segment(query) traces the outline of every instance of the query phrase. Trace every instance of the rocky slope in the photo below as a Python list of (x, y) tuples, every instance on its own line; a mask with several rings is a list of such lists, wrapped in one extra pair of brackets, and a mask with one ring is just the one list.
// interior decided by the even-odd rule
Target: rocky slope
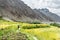
[(25, 3), (20, 0), (0, 0), (0, 16), (4, 17), (3, 18), (3, 19), (16, 21), (21, 21), (25, 22), (28, 21), (26, 22), (39, 21), (55, 21), (53, 19), (49, 17), (44, 14), (41, 13), (43, 12), (38, 12), (33, 10), (25, 4), (23, 4)]
[(42, 15), (45, 15), (45, 20), (47, 18), (48, 19), (52, 22), (60, 22), (60, 16), (57, 15), (51, 12), (46, 8), (42, 8), (44, 9), (34, 9), (34, 11), (39, 12), (40, 15), (41, 13), (43, 18), (44, 16)]
[(1, 15), (4, 19), (8, 19), (16, 21), (31, 21), (35, 19), (39, 19), (40, 21), (40, 16), (37, 14), (29, 7), (20, 0), (0, 0), (0, 17)]

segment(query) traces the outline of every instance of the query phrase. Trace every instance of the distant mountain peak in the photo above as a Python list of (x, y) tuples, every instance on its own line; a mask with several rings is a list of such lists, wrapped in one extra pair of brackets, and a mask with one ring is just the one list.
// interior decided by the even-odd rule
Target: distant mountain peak
[(56, 15), (56, 14), (49, 11), (49, 9), (45, 8), (41, 8), (43, 9), (34, 9), (37, 13), (38, 11), (41, 16), (41, 14), (46, 16), (45, 19), (47, 16), (47, 19), (52, 20), (54, 21), (52, 22), (60, 22), (60, 16)]
[(49, 10), (45, 8), (43, 9), (36, 9), (34, 10), (30, 8), (30, 7), (25, 4), (24, 3), (23, 1), (19, 0), (0, 0), (0, 17), (1, 15), (3, 19), (11, 20), (16, 21), (29, 22), (37, 21), (42, 22), (46, 21), (44, 22), (50, 21), (54, 21), (52, 22), (56, 21), (60, 21), (60, 17), (56, 15), (53, 14), (53, 16), (50, 11), (49, 13)]
[(47, 12), (49, 12), (49, 9), (45, 8), (43, 8), (40, 10)]

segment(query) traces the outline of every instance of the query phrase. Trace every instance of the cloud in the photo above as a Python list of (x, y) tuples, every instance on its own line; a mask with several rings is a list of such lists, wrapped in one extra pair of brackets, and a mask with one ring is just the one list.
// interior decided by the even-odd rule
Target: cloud
[(34, 9), (35, 8), (48, 8), (51, 12), (56, 13), (59, 15), (60, 15), (60, 0), (21, 0), (23, 1), (29, 6)]
[(53, 8), (60, 9), (60, 0), (53, 0), (48, 2), (51, 2), (49, 3), (48, 3), (48, 7)]

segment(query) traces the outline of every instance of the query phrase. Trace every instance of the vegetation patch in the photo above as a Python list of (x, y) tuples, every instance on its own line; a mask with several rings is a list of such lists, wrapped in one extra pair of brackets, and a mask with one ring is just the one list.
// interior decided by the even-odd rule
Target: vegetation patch
[[(32, 24), (28, 23), (16, 22), (4, 21), (6, 20), (1, 19), (0, 22), (0, 40), (21, 40), (19, 39), (24, 40), (36, 40), (34, 39), (43, 40), (60, 40), (60, 28), (54, 28), (56, 27), (54, 26), (58, 27), (58, 25), (56, 26), (56, 24), (52, 25), (53, 24)], [(19, 29), (18, 27), (19, 24)]]
[(24, 24), (23, 23), (22, 28), (27, 29), (38, 28), (47, 28), (51, 26), (47, 24)]
[(60, 24), (56, 23), (52, 23), (49, 25), (55, 26), (60, 28)]

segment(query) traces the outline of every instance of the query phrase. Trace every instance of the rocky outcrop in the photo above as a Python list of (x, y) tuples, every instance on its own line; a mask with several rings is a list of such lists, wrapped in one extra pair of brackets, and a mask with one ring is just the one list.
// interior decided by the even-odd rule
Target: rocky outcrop
[(2, 18), (10, 19), (14, 21), (29, 21), (36, 20), (34, 19), (40, 20), (40, 16), (37, 14), (29, 7), (25, 4), (23, 4), (25, 3), (20, 0), (0, 0), (0, 16), (4, 17)]
[[(39, 12), (40, 15), (42, 15), (42, 17), (50, 21), (51, 22), (60, 22), (60, 16), (59, 16), (54, 13), (50, 12), (47, 8), (42, 8), (44, 9), (34, 9), (34, 11)], [(45, 14), (45, 18), (44, 16)]]
[[(38, 12), (38, 11), (32, 9), (25, 4), (24, 4), (24, 2), (20, 0), (0, 0), (0, 15), (2, 18), (6, 20), (13, 20), (13, 21), (32, 22), (32, 21), (41, 21), (42, 22), (43, 21), (47, 22), (47, 21), (56, 21), (55, 19), (52, 18), (50, 16), (46, 16), (42, 11), (40, 12), (40, 11)], [(52, 16), (55, 17), (55, 16)], [(50, 14), (49, 15), (50, 15)], [(58, 21), (58, 20), (57, 21)]]

